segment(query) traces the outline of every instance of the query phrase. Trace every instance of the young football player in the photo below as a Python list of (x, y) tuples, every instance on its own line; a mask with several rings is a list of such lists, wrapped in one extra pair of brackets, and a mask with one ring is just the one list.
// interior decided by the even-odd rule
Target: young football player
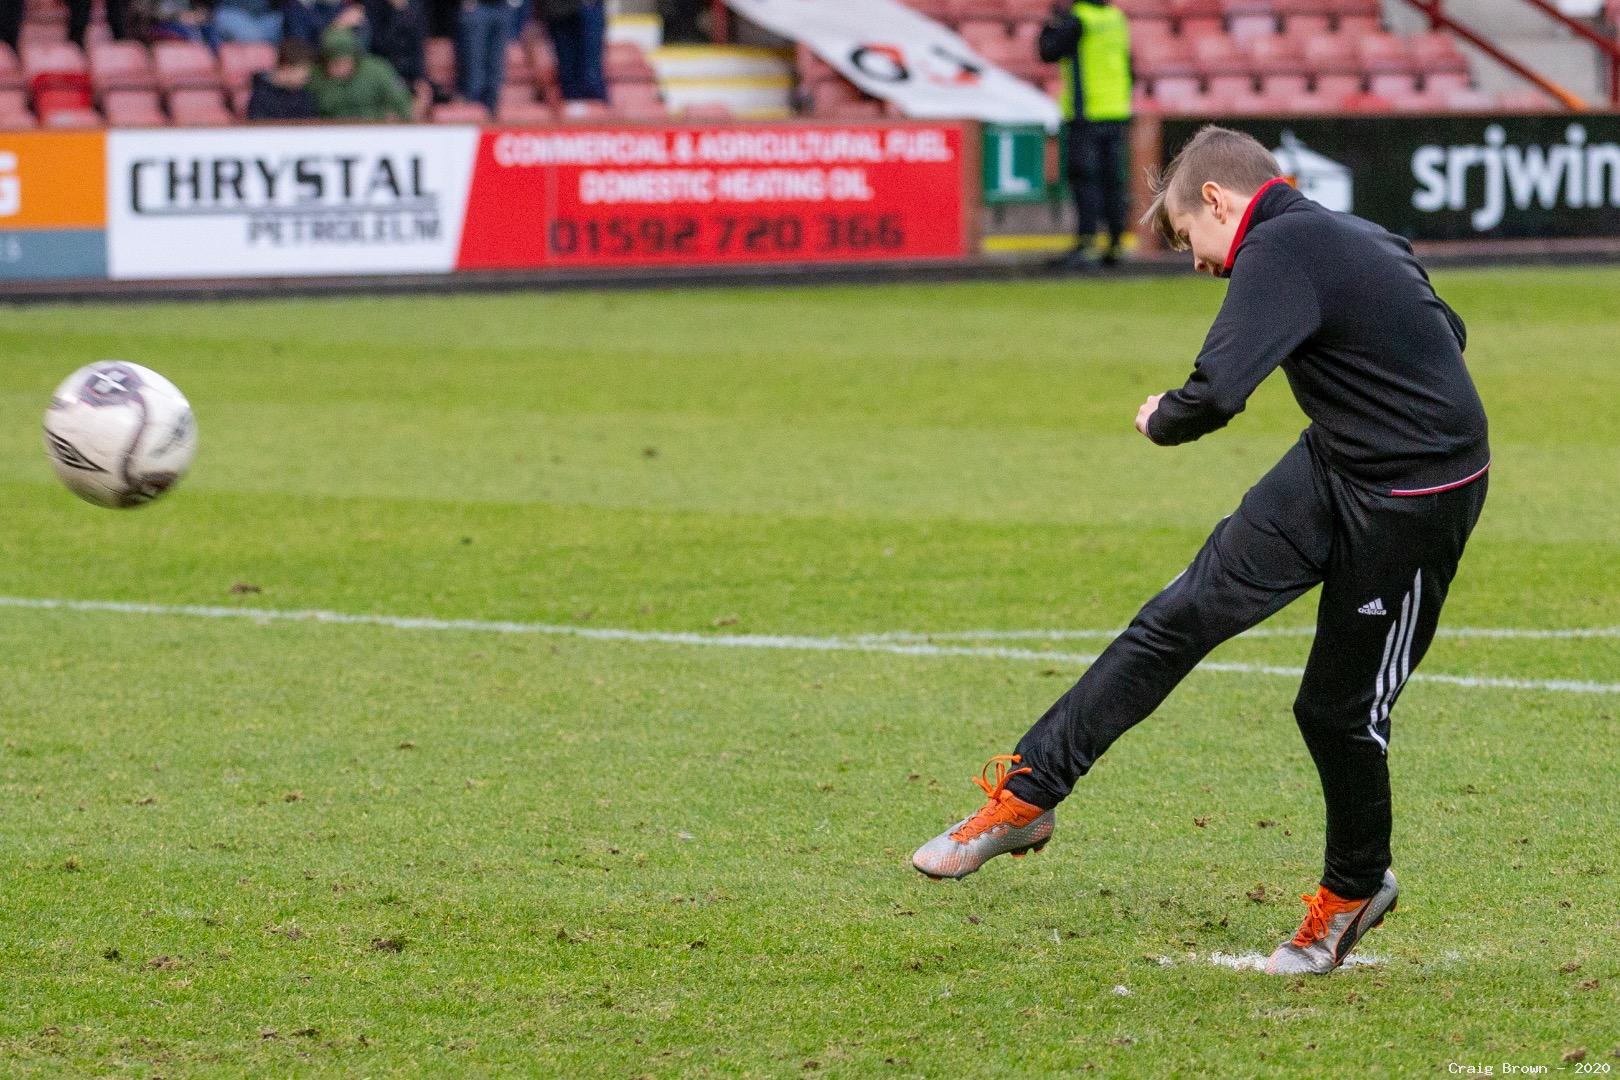
[(1054, 809), (1115, 740), (1150, 714), (1211, 649), (1270, 616), (1313, 587), (1321, 586), (1314, 643), (1294, 706), (1295, 720), (1318, 770), (1326, 805), (1325, 869), (1298, 931), (1271, 954), (1266, 970), (1279, 974), (1331, 972), (1396, 903), (1388, 756), (1392, 709), (1433, 638), (1447, 591), (1485, 499), (1490, 458), (1484, 409), (1464, 363), (1465, 325), (1436, 293), (1408, 242), (1367, 221), (1327, 210), (1287, 185), (1272, 154), (1248, 135), (1212, 126), (1202, 129), (1165, 168), (1145, 217), (1172, 246), (1192, 253), (1196, 270), (1231, 279), (1224, 302), (1183, 387), (1149, 397), (1136, 416), (1136, 428), (1158, 446), (1191, 442), (1228, 424), (1272, 371), (1281, 365), (1309, 425), (1296, 443), (1217, 526), (1189, 566), (1145, 606), (1068, 692), (1024, 735), (1013, 754), (993, 757), (977, 781), (989, 797), (983, 807), (916, 851), (913, 866), (933, 878), (964, 878), (994, 856), (1040, 850), (1054, 831)]

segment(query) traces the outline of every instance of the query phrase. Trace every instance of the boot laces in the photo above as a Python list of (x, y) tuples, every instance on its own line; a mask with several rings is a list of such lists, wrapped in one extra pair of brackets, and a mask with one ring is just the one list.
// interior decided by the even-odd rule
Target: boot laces
[(1355, 907), (1364, 901), (1341, 899), (1322, 886), (1313, 894), (1301, 894), (1301, 899), (1307, 903), (1308, 908), (1306, 918), (1293, 939), (1293, 944), (1303, 949), (1327, 936), (1329, 921), (1335, 916)]
[[(986, 793), (987, 802), (957, 830), (950, 835), (959, 842), (969, 840), (997, 824), (1015, 816), (1014, 808), (1007, 806), (1007, 800), (1018, 798), (1006, 788), (1007, 782), (1014, 776), (1033, 773), (1030, 767), (1010, 769), (1009, 765), (1018, 765), (1022, 760), (1020, 754), (993, 755), (981, 770), (981, 775), (969, 778)], [(995, 770), (995, 779), (991, 780), (988, 775), (992, 765)]]

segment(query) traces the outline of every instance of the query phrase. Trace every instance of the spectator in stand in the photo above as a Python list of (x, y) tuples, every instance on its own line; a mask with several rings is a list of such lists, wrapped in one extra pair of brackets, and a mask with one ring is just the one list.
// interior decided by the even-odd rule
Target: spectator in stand
[(515, 4), (512, 0), (463, 0), (457, 36), (458, 90), (463, 98), (483, 105), (494, 115), (505, 76), (506, 56)]
[(663, 22), (663, 41), (667, 44), (709, 44), (709, 39), (700, 27), (699, 20), (703, 0), (658, 0), (658, 10)]
[[(1067, 173), (1077, 212), (1077, 243), (1074, 250), (1055, 264), (1058, 269), (1077, 270), (1118, 264), (1125, 225), (1130, 123), (1133, 76), (1130, 54), (1130, 32), (1125, 14), (1106, 0), (1079, 0), (1071, 5), (1059, 0), (1037, 37), (1040, 60), (1061, 63), (1063, 78), (1061, 97), (1067, 153)], [(1100, 254), (1094, 245), (1100, 211), (1106, 219), (1110, 245)]]
[(317, 57), (316, 49), (295, 37), (281, 42), (275, 67), (271, 71), (255, 73), (245, 117), (250, 121), (312, 120), (318, 118), (316, 103), (310, 89), (314, 64)]
[(218, 0), (213, 11), (213, 32), (217, 42), (249, 42), (278, 43), (282, 37), (284, 16), (275, 0)]
[(310, 87), (320, 118), (336, 120), (411, 120), (413, 113), (412, 95), (399, 76), (386, 61), (365, 52), (356, 33), (348, 28), (332, 26), (322, 36), (321, 63), (312, 76)]
[(388, 62), (413, 94), (420, 111), (439, 94), (428, 78), (424, 47), (427, 34), (427, 16), (420, 0), (367, 0), (367, 21), (371, 30), (370, 51)]
[(18, 46), (24, 6), (23, 0), (0, 0), (0, 40), (15, 50)]
[(183, 41), (211, 45), (211, 19), (207, 9), (188, 0), (134, 0), (128, 12), (129, 28), (136, 39), (149, 43), (165, 41)]
[[(92, 17), (92, 0), (68, 0), (67, 6), (69, 12), (68, 31), (70, 40), (82, 47), (85, 43), (85, 35)], [(106, 0), (106, 13), (109, 29), (115, 39), (123, 39), (126, 35), (126, 0)], [(8, 40), (15, 46), (16, 42), (14, 37)], [(18, 3), (20, 17), (22, 4)]]
[(565, 103), (608, 100), (603, 68), (606, 26), (606, 17), (603, 0), (539, 0), (541, 13), (553, 42), (557, 59), (560, 88)]
[(366, 18), (366, 10), (358, 0), (285, 0), (284, 36), (299, 38), (314, 46), (322, 43), (324, 31), (334, 26), (355, 32), (364, 49), (370, 36)]

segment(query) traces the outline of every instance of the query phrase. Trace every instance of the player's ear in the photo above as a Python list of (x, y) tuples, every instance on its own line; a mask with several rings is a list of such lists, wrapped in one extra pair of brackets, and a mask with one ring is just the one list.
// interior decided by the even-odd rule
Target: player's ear
[(1202, 202), (1210, 211), (1218, 223), (1225, 224), (1227, 215), (1224, 191), (1220, 185), (1212, 181), (1207, 181), (1201, 186), (1200, 193)]

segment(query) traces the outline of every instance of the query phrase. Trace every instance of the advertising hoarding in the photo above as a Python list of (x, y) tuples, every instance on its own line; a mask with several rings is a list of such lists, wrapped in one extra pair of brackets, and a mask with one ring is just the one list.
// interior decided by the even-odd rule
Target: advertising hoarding
[(889, 125), (754, 125), (485, 130), (479, 151), (459, 264), (464, 269), (851, 262), (965, 257), (968, 251), (966, 134), (961, 124), (898, 123)]
[(110, 274), (113, 279), (205, 278), (450, 272), (455, 266), (478, 132), (474, 126), (257, 127), (231, 129), (114, 131), (107, 136), (107, 182)]
[(106, 205), (104, 156), (105, 136), (100, 132), (0, 132), (0, 280), (93, 279), (106, 277), (107, 253), (104, 225)]

